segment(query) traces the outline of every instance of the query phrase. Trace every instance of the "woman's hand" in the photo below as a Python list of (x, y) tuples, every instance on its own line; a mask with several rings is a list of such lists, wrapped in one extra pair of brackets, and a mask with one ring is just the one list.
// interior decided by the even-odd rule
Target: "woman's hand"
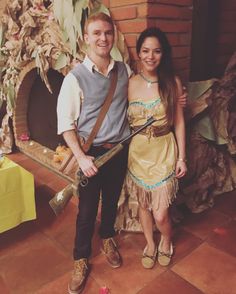
[(186, 175), (187, 171), (187, 166), (185, 161), (183, 161), (177, 160), (175, 174), (176, 172), (176, 178), (181, 178)]

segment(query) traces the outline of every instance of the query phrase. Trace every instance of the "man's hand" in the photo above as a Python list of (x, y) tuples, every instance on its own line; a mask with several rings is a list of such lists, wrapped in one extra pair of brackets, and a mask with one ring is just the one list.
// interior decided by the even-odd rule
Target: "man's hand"
[(177, 98), (178, 100), (179, 105), (184, 108), (187, 106), (187, 100), (188, 96), (187, 94), (186, 87), (183, 87), (183, 94)]
[(96, 166), (95, 166), (93, 161), (94, 159), (94, 157), (87, 155), (86, 155), (79, 157), (77, 160), (79, 164), (79, 166), (82, 171), (86, 177), (91, 177), (97, 174), (98, 170)]

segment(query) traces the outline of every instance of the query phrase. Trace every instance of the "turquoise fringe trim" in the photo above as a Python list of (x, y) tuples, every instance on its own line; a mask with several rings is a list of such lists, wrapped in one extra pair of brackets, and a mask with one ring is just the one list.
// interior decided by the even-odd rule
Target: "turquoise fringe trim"
[(161, 103), (161, 99), (159, 97), (158, 99), (152, 102), (147, 102), (145, 103), (140, 101), (136, 101), (130, 102), (130, 105), (140, 105), (146, 108), (146, 109), (150, 109), (155, 106)]
[(174, 171), (169, 175), (165, 178), (158, 182), (152, 185), (150, 185), (146, 184), (143, 180), (138, 179), (135, 175), (132, 174), (130, 170), (128, 170), (128, 173), (135, 182), (140, 185), (144, 187), (148, 190), (152, 190), (160, 186), (166, 182), (175, 175), (175, 172)]

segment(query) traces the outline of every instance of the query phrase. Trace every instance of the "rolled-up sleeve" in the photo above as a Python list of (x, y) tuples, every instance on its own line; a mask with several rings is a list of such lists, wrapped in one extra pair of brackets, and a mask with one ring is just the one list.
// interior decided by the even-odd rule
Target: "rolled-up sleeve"
[(66, 131), (70, 130), (75, 129), (75, 123), (77, 120), (79, 116), (80, 112), (80, 108), (82, 93), (81, 89), (77, 80), (73, 74), (69, 73), (64, 79), (62, 84), (58, 98), (57, 105), (57, 134), (61, 134)]

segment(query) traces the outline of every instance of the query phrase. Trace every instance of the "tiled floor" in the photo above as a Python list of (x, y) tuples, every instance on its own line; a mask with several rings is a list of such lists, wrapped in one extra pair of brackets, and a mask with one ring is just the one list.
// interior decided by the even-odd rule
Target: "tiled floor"
[[(200, 214), (186, 214), (184, 220), (179, 224), (175, 226), (174, 234), (175, 254), (172, 264), (168, 268), (163, 268), (157, 265), (151, 270), (142, 269), (140, 258), (145, 243), (143, 234), (121, 233), (117, 238), (123, 259), (123, 266), (118, 269), (111, 269), (106, 263), (99, 250), (99, 239), (96, 233), (93, 242), (93, 255), (91, 259), (92, 268), (84, 294), (99, 294), (99, 289), (106, 284), (112, 294), (171, 294), (175, 293), (188, 294), (206, 293), (211, 294), (236, 294), (236, 190), (218, 197), (214, 208)], [(35, 221), (26, 222), (15, 228), (4, 233), (0, 234), (0, 294), (26, 294), (30, 293), (41, 294), (67, 294), (67, 283), (70, 276), (73, 263), (71, 256), (74, 234), (74, 224), (77, 212), (76, 205), (76, 199), (70, 202), (64, 213), (56, 218), (48, 204), (49, 199), (59, 190), (65, 186), (66, 182), (31, 159), (20, 153), (15, 153), (8, 157), (33, 173), (35, 178), (37, 217)]]

